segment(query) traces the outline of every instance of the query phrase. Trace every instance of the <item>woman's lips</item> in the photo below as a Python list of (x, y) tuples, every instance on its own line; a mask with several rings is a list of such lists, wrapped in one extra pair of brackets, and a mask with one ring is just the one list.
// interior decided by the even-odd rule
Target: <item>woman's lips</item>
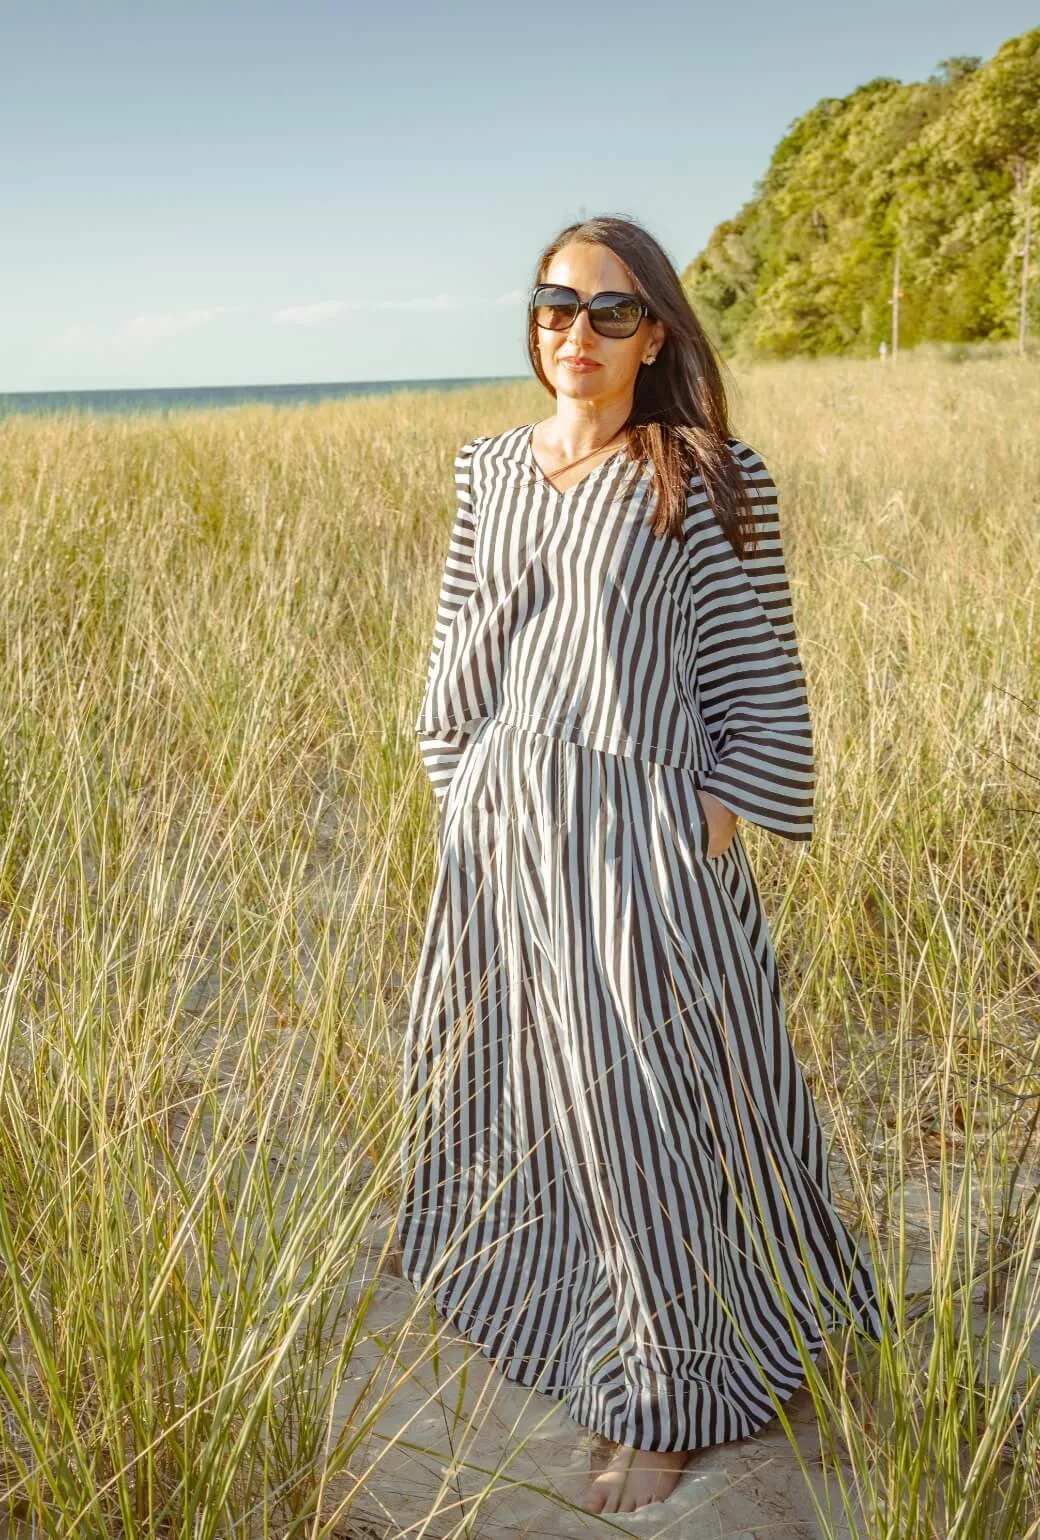
[(575, 358), (566, 358), (561, 361), (565, 366), (576, 372), (585, 372), (601, 367), (598, 363), (592, 360), (579, 359)]

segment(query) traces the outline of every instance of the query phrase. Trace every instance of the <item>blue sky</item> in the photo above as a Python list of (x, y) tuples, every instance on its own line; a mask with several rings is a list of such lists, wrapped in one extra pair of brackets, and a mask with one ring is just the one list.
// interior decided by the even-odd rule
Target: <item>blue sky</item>
[(1036, 0), (881, 0), (852, 8), (818, 0), (747, 0), (739, 7), (678, 0), (559, 8), (488, 3), (356, 4), (351, 0), (272, 2), (0, 0), (0, 35), (6, 64), (0, 110), (3, 217), (0, 224), (0, 391), (480, 376), (525, 373), (523, 309), (537, 251), (560, 225), (588, 213), (629, 214), (651, 229), (680, 269), (697, 253), (714, 225), (740, 208), (789, 124), (824, 95), (840, 96), (877, 75), (922, 80), (950, 55), (991, 56), (1003, 41), (1037, 23)]

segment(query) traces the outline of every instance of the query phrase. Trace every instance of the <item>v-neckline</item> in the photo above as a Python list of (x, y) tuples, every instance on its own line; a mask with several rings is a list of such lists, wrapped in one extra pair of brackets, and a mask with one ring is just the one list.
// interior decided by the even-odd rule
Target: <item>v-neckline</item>
[(621, 453), (627, 453), (627, 446), (623, 444), (610, 456), (589, 471), (576, 482), (567, 488), (562, 490), (556, 487), (548, 478), (537, 461), (533, 449), (533, 432), (538, 423), (532, 423), (528, 428), (525, 440), (525, 455), (528, 463), (534, 470), (540, 483), (562, 501), (584, 486), (587, 482), (615, 460)]

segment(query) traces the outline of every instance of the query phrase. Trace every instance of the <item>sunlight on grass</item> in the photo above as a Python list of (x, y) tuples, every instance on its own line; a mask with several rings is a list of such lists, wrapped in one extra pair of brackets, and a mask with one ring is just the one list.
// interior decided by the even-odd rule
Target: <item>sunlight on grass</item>
[[(12, 1536), (224, 1538), (500, 1535), (524, 1501), (573, 1523), (544, 1463), (554, 1404), (535, 1397), (517, 1426), (516, 1389), (460, 1345), (399, 1276), (385, 1240), (397, 1190), (398, 1054), (434, 870), (437, 818), (413, 735), (453, 501), (452, 455), (468, 437), (550, 414), (536, 385), (159, 417), (0, 420), (3, 673), (0, 678), (0, 1477)], [(742, 826), (772, 923), (792, 1035), (830, 1136), (837, 1206), (869, 1247), (901, 1322), (879, 1348), (838, 1332), (807, 1376), (812, 1436), (777, 1413), (823, 1535), (1021, 1537), (1040, 1533), (1036, 1127), (1040, 1109), (1040, 376), (1033, 361), (906, 358), (895, 368), (837, 361), (760, 366), (741, 374), (733, 430), (761, 452), (778, 484), (793, 594), (816, 731), (819, 774), (816, 835), (807, 849)], [(640, 1533), (695, 1535), (669, 1502), (642, 1516)]]

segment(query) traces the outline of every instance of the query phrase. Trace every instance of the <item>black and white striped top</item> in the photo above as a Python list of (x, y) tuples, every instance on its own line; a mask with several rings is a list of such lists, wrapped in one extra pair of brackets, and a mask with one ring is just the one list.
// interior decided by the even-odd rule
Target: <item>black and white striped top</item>
[(693, 769), (696, 782), (745, 818), (795, 841), (811, 839), (815, 777), (812, 728), (784, 561), (775, 486), (759, 454), (736, 438), (728, 441), (750, 487), (759, 533), (757, 549), (741, 562), (715, 519), (700, 474), (690, 475), (683, 541), (652, 535), (646, 526), (654, 495), (649, 468), (639, 469), (623, 447), (563, 493), (551, 485), (530, 449), (533, 423), (467, 442), (455, 456), (457, 510), (446, 558), (422, 705), (415, 723), (423, 760), (441, 805), (469, 733), (487, 717), (597, 749)]

